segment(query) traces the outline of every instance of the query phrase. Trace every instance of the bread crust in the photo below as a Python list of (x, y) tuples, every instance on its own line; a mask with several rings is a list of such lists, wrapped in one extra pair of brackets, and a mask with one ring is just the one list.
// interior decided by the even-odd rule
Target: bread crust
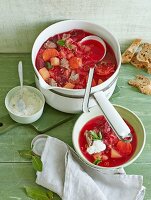
[(132, 43), (126, 50), (122, 55), (122, 63), (129, 63), (134, 55), (138, 48), (141, 43), (142, 40), (140, 39), (135, 39)]
[(151, 74), (151, 44), (147, 43), (143, 43), (141, 44), (142, 39), (137, 39), (133, 41), (133, 42), (129, 47), (122, 55), (122, 63), (130, 63), (134, 66), (140, 69), (146, 69), (149, 74)]
[(149, 78), (142, 75), (137, 75), (135, 79), (131, 80), (128, 81), (128, 83), (132, 86), (137, 87), (140, 91), (142, 93), (147, 95), (151, 95), (151, 80)]
[(130, 63), (136, 67), (141, 69), (142, 68), (146, 68), (148, 65), (148, 63), (141, 61), (140, 62), (137, 58), (137, 54), (134, 54), (134, 55), (131, 60)]
[(137, 53), (137, 57), (136, 55), (138, 61), (145, 62), (147, 64), (151, 63), (151, 44), (147, 43), (143, 43), (141, 46), (141, 50)]

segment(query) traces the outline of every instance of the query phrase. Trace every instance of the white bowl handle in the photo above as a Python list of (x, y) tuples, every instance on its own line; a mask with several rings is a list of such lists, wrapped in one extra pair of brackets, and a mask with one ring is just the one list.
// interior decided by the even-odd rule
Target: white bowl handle
[[(114, 107), (106, 97), (104, 93), (105, 92), (100, 91), (93, 94), (93, 95), (96, 101), (100, 107), (106, 118), (109, 122), (112, 127), (119, 137), (120, 139), (124, 140), (124, 138), (131, 137), (132, 137), (131, 133), (129, 128), (125, 122), (119, 114)], [(126, 140), (129, 141), (129, 140), (130, 139)]]

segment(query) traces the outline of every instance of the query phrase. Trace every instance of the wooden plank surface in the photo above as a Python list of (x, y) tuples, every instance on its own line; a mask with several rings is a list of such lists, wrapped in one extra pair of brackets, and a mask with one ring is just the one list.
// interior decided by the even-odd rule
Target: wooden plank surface
[[(10, 130), (6, 133), (0, 136), (0, 200), (15, 199), (28, 199), (25, 194), (23, 188), (26, 185), (34, 185), (35, 178), (35, 174), (29, 161), (24, 159), (19, 156), (17, 151), (22, 149), (26, 149), (30, 148), (30, 144), (32, 139), (37, 135), (37, 131), (28, 125), (25, 126), (21, 125)], [(151, 108), (150, 103), (151, 97), (139, 93), (137, 89), (133, 88), (127, 84), (127, 81), (132, 78), (137, 74), (143, 74), (148, 76), (145, 71), (141, 71), (129, 65), (123, 65), (120, 71), (120, 75), (118, 81), (118, 85), (120, 88), (120, 94), (117, 96), (111, 99), (112, 103), (118, 104), (126, 107), (130, 109), (136, 113), (140, 117), (144, 124), (146, 130), (147, 138), (146, 144), (144, 150), (139, 158), (130, 166), (125, 168), (128, 174), (140, 174), (144, 176), (144, 185), (147, 189), (146, 188), (146, 193), (145, 200), (151, 200), (151, 169), (151, 158), (150, 154), (151, 150), (151, 125), (150, 121), (151, 117)], [(0, 57), (0, 111), (0, 117), (5, 115), (8, 113), (4, 107), (4, 99), (6, 94), (10, 89), (18, 84), (17, 65), (19, 60), (23, 60), (23, 63), (25, 67), (25, 74), (24, 76), (26, 85), (33, 83), (34, 79), (30, 56), (29, 54), (2, 54)], [(72, 146), (72, 142), (71, 138), (73, 125), (74, 127), (75, 118), (65, 123), (46, 132), (46, 134), (56, 137), (67, 143)]]
[[(32, 198), (28, 198), (25, 192), (25, 186), (28, 186), (37, 187), (36, 183), (35, 185), (35, 172), (32, 167), (31, 163), (0, 163), (0, 199), (3, 200), (29, 200)], [(56, 195), (55, 195), (53, 200), (60, 200), (60, 198)]]

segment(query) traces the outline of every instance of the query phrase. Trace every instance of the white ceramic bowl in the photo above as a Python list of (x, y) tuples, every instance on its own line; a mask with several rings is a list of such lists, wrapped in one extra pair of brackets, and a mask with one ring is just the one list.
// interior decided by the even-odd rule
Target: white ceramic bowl
[[(36, 98), (41, 101), (40, 102), (39, 106), (36, 111), (36, 112), (30, 115), (19, 115), (18, 113), (14, 112), (13, 111), (10, 105), (10, 102), (11, 98), (15, 96), (15, 94), (17, 94), (21, 89), (21, 87), (19, 86), (16, 87), (10, 90), (7, 94), (5, 98), (5, 105), (8, 111), (11, 118), (15, 121), (22, 124), (27, 124), (32, 123), (39, 119), (41, 116), (43, 112), (45, 101), (45, 99), (42, 93), (37, 89), (33, 87), (29, 86), (23, 86), (23, 88), (27, 89), (29, 91), (35, 95), (36, 95)], [(35, 102), (36, 104), (36, 101)]]
[[(39, 34), (34, 43), (32, 50), (32, 61), (35, 73), (37, 78), (36, 79), (36, 85), (41, 91), (44, 95), (47, 103), (56, 109), (60, 110), (61, 111), (71, 113), (75, 113), (81, 111), (82, 111), (82, 104), (83, 98), (85, 91), (85, 89), (59, 89), (59, 88), (51, 90), (44, 89), (40, 84), (40, 79), (42, 78), (37, 69), (35, 65), (36, 57), (39, 50), (43, 43), (50, 37), (63, 32), (69, 31), (73, 29), (82, 29), (96, 35), (101, 37), (103, 39), (109, 43), (113, 50), (114, 51), (117, 62), (117, 68), (115, 72), (111, 77), (101, 84), (91, 88), (91, 94), (94, 94), (95, 92), (102, 91), (106, 93), (107, 98), (110, 98), (115, 88), (121, 63), (121, 57), (120, 48), (119, 44), (117, 40), (112, 34), (112, 33), (103, 27), (94, 23), (86, 22), (88, 21), (78, 20), (66, 20), (54, 24), (48, 27)], [(93, 100), (91, 101), (90, 99), (90, 104), (94, 106)]]
[(82, 159), (85, 162), (91, 166), (96, 168), (98, 169), (107, 168), (105, 169), (114, 168), (125, 167), (129, 165), (135, 161), (140, 155), (144, 147), (146, 139), (146, 136), (144, 127), (140, 119), (131, 111), (124, 107), (118, 105), (114, 105), (115, 109), (117, 110), (124, 120), (126, 120), (134, 129), (136, 133), (137, 137), (137, 146), (135, 151), (132, 157), (125, 163), (121, 165), (114, 167), (103, 167), (95, 165), (86, 159), (82, 153), (79, 146), (79, 134), (84, 125), (90, 120), (95, 117), (103, 114), (98, 106), (94, 106), (94, 107), (90, 109), (90, 112), (81, 114), (79, 118), (77, 120), (74, 126), (72, 134), (72, 139), (73, 145), (75, 149), (78, 154)]

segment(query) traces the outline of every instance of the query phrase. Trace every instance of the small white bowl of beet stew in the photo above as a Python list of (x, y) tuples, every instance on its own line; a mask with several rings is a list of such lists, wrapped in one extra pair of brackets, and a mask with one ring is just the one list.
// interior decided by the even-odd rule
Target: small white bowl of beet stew
[(113, 130), (106, 119), (98, 106), (91, 108), (89, 113), (84, 113), (80, 115), (75, 124), (73, 130), (72, 137), (73, 145), (76, 151), (81, 158), (85, 162), (91, 166), (99, 169), (102, 168), (114, 168), (125, 167), (129, 165), (135, 161), (140, 155), (143, 150), (145, 144), (146, 136), (144, 127), (140, 119), (133, 112), (126, 108), (118, 105), (114, 105), (115, 108), (126, 122), (130, 129), (132, 134), (132, 142), (126, 142), (120, 139), (116, 133)]

